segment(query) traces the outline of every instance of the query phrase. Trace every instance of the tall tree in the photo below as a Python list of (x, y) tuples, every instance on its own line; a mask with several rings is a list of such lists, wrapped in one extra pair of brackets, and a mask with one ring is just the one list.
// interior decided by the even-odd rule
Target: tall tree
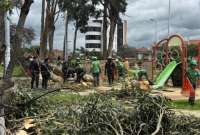
[[(45, 21), (44, 25), (45, 23), (44, 29), (41, 36), (40, 51), (40, 58), (43, 59), (47, 56), (47, 42), (49, 39), (49, 56), (50, 58), (53, 54), (53, 43), (55, 28), (55, 24), (57, 20), (59, 14), (59, 10), (57, 10), (59, 0), (46, 0), (46, 14)], [(57, 18), (56, 16), (57, 14)]]
[(4, 59), (5, 48), (4, 43), (5, 42), (4, 33), (5, 29), (4, 31), (5, 27), (4, 22), (4, 16), (5, 12), (2, 10), (0, 10), (0, 63), (2, 63)]
[[(114, 37), (117, 21), (119, 19), (120, 15), (120, 13), (125, 13), (127, 4), (127, 0), (92, 0), (93, 4), (97, 6), (101, 5), (104, 8), (102, 14), (103, 12), (103, 45), (104, 59), (106, 55), (112, 56), (113, 45)], [(108, 25), (110, 25), (109, 34), (109, 40), (108, 47), (107, 46), (107, 35)], [(108, 50), (106, 49), (108, 48)]]
[(126, 0), (109, 0), (108, 9), (108, 11), (109, 15), (108, 13), (110, 24), (110, 31), (109, 36), (108, 51), (108, 56), (112, 56), (113, 46), (114, 36), (117, 23), (118, 18), (120, 17), (120, 13), (125, 13), (127, 4)]
[(45, 0), (42, 0), (42, 4), (41, 15), (41, 25), (40, 38), (40, 43), (41, 45), (42, 38), (42, 34), (44, 30), (45, 16), (45, 3), (46, 5)]
[(89, 19), (90, 16), (96, 16), (98, 15), (94, 6), (91, 2), (90, 0), (64, 0), (60, 1), (60, 6), (63, 11), (67, 10), (69, 15), (71, 18), (73, 20), (75, 29), (74, 34), (73, 52), (74, 53), (75, 53), (76, 47), (76, 42), (78, 30), (80, 30), (80, 32), (84, 33), (86, 29), (87, 23)]
[(107, 54), (107, 36), (108, 22), (107, 15), (108, 17), (108, 9), (107, 11), (108, 7), (108, 0), (104, 0), (103, 7), (104, 7), (103, 12), (103, 54), (104, 60), (106, 58)]
[(12, 45), (12, 49), (13, 51), (11, 53), (11, 59), (8, 72), (7, 74), (10, 78), (11, 77), (14, 69), (14, 64), (19, 60), (21, 55), (22, 55), (21, 51), (22, 43), (22, 37), (20, 37), (20, 30), (24, 28), (25, 23), (30, 10), (30, 8), (34, 1), (32, 0), (24, 0), (24, 1), (20, 7), (21, 11), (20, 10), (20, 14), (17, 25), (16, 26), (16, 31), (14, 36), (15, 42), (14, 41)]

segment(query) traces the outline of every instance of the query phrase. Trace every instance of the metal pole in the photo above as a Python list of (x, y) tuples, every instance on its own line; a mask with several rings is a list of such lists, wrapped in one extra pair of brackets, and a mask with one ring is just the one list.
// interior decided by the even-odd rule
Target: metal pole
[(156, 19), (155, 21), (155, 38), (156, 44), (158, 41), (158, 23)]
[(149, 20), (155, 23), (154, 26), (155, 24), (155, 36), (154, 34), (155, 38), (154, 36), (155, 40), (154, 38), (156, 44), (158, 40), (158, 23), (156, 19), (151, 19)]
[(170, 30), (171, 16), (171, 0), (169, 0), (168, 14), (168, 38), (170, 35)]

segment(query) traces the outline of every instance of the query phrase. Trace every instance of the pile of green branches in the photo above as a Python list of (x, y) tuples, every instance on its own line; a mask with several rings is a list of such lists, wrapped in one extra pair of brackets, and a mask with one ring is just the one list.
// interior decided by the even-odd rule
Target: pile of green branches
[[(168, 135), (178, 135), (183, 134), (185, 135), (200, 134), (200, 119), (190, 116), (178, 115), (168, 107), (170, 100), (164, 97), (160, 96), (153, 96), (149, 94), (135, 88), (133, 89), (127, 89), (119, 91), (114, 91), (102, 94), (94, 94), (80, 99), (75, 102), (68, 103), (66, 102), (50, 102), (48, 95), (30, 104), (17, 113), (17, 112), (10, 117), (10, 127), (16, 127), (17, 129), (16, 122), (21, 118), (26, 117), (30, 117), (34, 119), (38, 129), (42, 135), (61, 135), (65, 134), (74, 135), (161, 135), (159, 134)], [(26, 102), (32, 99), (37, 95), (32, 95), (28, 92), (23, 93), (19, 93), (17, 103)], [(127, 109), (122, 102), (125, 100), (130, 100), (129, 106), (132, 109)]]
[[(153, 135), (159, 134), (168, 135), (177, 135), (182, 134), (186, 135), (195, 134), (200, 134), (200, 119), (195, 118), (191, 116), (177, 116), (168, 106), (169, 100), (164, 97), (160, 96), (152, 96), (146, 93), (136, 90), (129, 92), (125, 89), (124, 93), (127, 91), (134, 100), (132, 101), (133, 109), (127, 110), (113, 99), (113, 95), (108, 95), (104, 96), (98, 95), (92, 95), (86, 103), (76, 110), (70, 111), (73, 112), (68, 115), (73, 117), (72, 121), (73, 125), (70, 129), (69, 127), (68, 133), (74, 135), (96, 135), (100, 134), (109, 135)], [(118, 91), (116, 95), (121, 94)]]

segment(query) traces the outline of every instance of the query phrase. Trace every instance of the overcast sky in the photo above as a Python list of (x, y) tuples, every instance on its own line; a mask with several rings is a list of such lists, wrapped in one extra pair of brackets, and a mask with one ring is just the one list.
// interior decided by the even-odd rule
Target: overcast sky
[[(128, 5), (126, 15), (123, 19), (128, 19), (128, 42), (129, 46), (142, 47), (150, 47), (153, 42), (154, 42), (156, 38), (155, 34), (156, 28), (155, 21), (151, 21), (153, 19), (157, 21), (157, 27), (158, 39), (161, 39), (167, 36), (168, 24), (168, 0), (128, 0)], [(200, 0), (171, 0), (171, 19), (170, 32), (171, 34), (178, 33), (182, 35), (187, 39), (200, 39)], [(41, 8), (41, 0), (36, 0), (32, 6), (26, 22), (26, 27), (32, 27), (36, 34), (36, 38), (33, 42), (34, 45), (39, 45), (40, 28)], [(56, 29), (54, 41), (55, 48), (62, 49), (63, 44), (64, 30), (64, 22), (62, 16), (56, 24)], [(78, 36), (77, 47), (84, 46), (84, 35), (79, 32)], [(74, 29), (72, 24), (70, 24), (69, 31), (69, 43), (72, 47), (73, 33)], [(15, 12), (12, 16), (12, 22), (15, 23), (18, 18), (18, 12)]]

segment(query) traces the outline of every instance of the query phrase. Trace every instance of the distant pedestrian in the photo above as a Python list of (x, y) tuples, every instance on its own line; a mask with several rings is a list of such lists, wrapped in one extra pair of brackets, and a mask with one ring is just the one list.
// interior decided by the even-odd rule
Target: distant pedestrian
[(31, 60), (29, 68), (30, 69), (31, 77), (31, 89), (35, 88), (34, 87), (34, 82), (36, 84), (36, 88), (38, 88), (39, 84), (39, 79), (40, 69), (39, 62), (37, 58), (38, 57), (33, 57), (33, 58), (34, 59), (30, 58), (30, 62)]
[(105, 65), (105, 75), (107, 75), (109, 85), (111, 86), (113, 84), (114, 78), (115, 68), (115, 64), (113, 62), (111, 57), (110, 56), (107, 60), (107, 61)]
[(99, 79), (101, 71), (100, 64), (100, 63), (97, 59), (97, 57), (92, 57), (91, 69), (91, 73), (93, 74), (94, 81), (93, 79), (94, 88), (95, 87), (99, 86)]
[(50, 72), (49, 61), (48, 63), (49, 59), (47, 58), (43, 61), (45, 62), (41, 64), (41, 68), (42, 80), (42, 88), (47, 89), (48, 85), (48, 81), (50, 78), (50, 74), (51, 76)]

